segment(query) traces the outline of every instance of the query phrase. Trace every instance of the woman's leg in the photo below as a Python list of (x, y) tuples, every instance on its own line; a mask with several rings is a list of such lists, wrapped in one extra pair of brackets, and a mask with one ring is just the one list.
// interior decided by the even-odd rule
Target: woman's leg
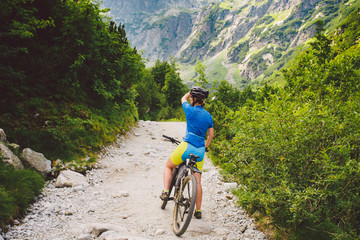
[(201, 174), (199, 173), (193, 173), (194, 177), (195, 176), (197, 183), (197, 193), (196, 206), (196, 210), (201, 210), (202, 196), (202, 191), (201, 178)]
[(187, 148), (187, 143), (182, 141), (172, 153), (168, 159), (165, 165), (163, 176), (164, 186), (164, 190), (169, 190), (169, 187), (172, 175), (172, 170), (182, 163), (182, 156), (185, 151)]
[(170, 157), (169, 157), (165, 165), (164, 172), (163, 171), (163, 176), (164, 190), (169, 190), (169, 187), (172, 175), (172, 170), (178, 165), (175, 165), (172, 161)]

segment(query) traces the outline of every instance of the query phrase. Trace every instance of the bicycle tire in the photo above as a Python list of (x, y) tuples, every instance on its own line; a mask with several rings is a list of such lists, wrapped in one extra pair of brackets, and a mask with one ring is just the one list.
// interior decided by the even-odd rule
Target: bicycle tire
[(179, 189), (178, 194), (176, 198), (173, 217), (173, 228), (175, 235), (180, 236), (185, 233), (189, 225), (195, 209), (197, 192), (197, 185), (196, 178), (192, 175), (188, 175), (184, 180), (181, 189)]
[[(175, 183), (176, 179), (176, 177), (178, 170), (179, 169), (175, 168), (173, 173), (172, 176), (172, 177), (169, 188), (169, 198), (170, 196)], [(165, 209), (165, 208), (167, 204), (168, 200), (162, 200), (161, 207), (161, 209)]]

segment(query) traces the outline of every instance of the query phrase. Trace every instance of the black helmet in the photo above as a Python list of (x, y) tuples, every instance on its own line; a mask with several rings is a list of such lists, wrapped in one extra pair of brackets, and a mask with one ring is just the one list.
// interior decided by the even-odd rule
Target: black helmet
[(191, 88), (190, 94), (193, 98), (194, 97), (201, 99), (204, 99), (208, 97), (209, 91), (201, 87), (196, 87), (198, 86)]

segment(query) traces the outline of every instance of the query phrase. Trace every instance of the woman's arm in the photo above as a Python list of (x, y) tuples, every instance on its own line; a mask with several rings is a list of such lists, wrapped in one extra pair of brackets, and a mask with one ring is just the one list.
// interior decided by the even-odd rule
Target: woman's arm
[(190, 96), (190, 92), (186, 93), (181, 99), (181, 103), (183, 104), (184, 102), (188, 102), (187, 101)]
[(209, 132), (207, 140), (205, 146), (207, 148), (209, 147), (214, 136), (214, 128), (209, 128), (208, 131)]

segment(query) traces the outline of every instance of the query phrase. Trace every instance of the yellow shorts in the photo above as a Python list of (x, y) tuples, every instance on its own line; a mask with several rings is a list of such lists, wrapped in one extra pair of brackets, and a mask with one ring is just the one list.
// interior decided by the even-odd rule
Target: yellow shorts
[(198, 148), (197, 148), (191, 144), (188, 143), (183, 141), (178, 146), (172, 153), (170, 157), (172, 162), (176, 165), (180, 165), (181, 163), (185, 162), (188, 157), (189, 159), (189, 154), (192, 153), (200, 157), (196, 160), (198, 160), (196, 165), (195, 165), (198, 170), (202, 171), (203, 166), (204, 162), (205, 148), (205, 146)]

